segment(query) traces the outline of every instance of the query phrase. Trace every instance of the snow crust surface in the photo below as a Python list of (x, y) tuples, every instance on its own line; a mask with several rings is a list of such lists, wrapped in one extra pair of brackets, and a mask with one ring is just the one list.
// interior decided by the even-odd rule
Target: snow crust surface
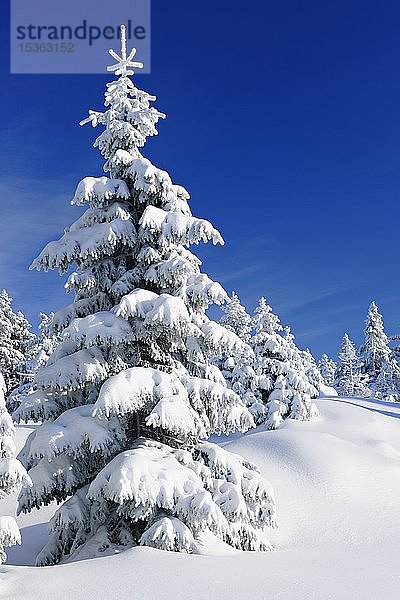
[[(259, 553), (235, 551), (206, 533), (203, 540), (204, 555), (189, 555), (164, 552), (150, 548), (135, 548), (118, 555), (43, 568), (32, 567), (37, 552), (46, 540), (46, 523), (54, 511), (53, 506), (18, 517), (24, 545), (10, 549), (8, 563), (0, 568), (0, 597), (12, 600), (71, 600), (77, 598), (88, 600), (168, 600), (203, 600), (210, 597), (219, 600), (271, 599), (278, 600), (394, 600), (400, 597), (400, 434), (400, 404), (369, 399), (347, 398), (324, 398), (316, 401), (320, 414), (318, 420), (306, 423), (289, 420), (277, 431), (265, 431), (262, 426), (244, 435), (216, 438), (224, 447), (257, 464), (273, 484), (278, 504), (278, 528), (269, 535), (276, 548), (271, 552)], [(1, 514), (14, 514), (15, 497), (8, 497), (0, 504)], [(20, 446), (33, 427), (21, 426), (17, 428), (16, 445)]]

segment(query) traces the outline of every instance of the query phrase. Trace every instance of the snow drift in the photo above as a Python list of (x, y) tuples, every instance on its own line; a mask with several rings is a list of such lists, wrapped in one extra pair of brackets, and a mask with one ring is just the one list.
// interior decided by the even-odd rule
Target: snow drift
[[(9, 551), (9, 565), (2, 566), (2, 591), (9, 600), (69, 600), (80, 597), (90, 600), (129, 600), (136, 598), (147, 600), (187, 599), (189, 589), (191, 600), (202, 600), (206, 597), (222, 600), (244, 600), (249, 598), (287, 600), (364, 600), (370, 598), (393, 600), (400, 596), (400, 563), (398, 549), (400, 541), (400, 405), (369, 399), (328, 398), (316, 400), (321, 416), (316, 422), (305, 423), (289, 420), (278, 431), (266, 431), (261, 427), (244, 435), (236, 435), (218, 440), (227, 449), (257, 463), (269, 477), (279, 498), (279, 528), (270, 535), (275, 547), (274, 551), (263, 553), (238, 552), (205, 537), (204, 544), (211, 556), (174, 554), (149, 548), (136, 548), (114, 556), (45, 568), (12, 565), (32, 565), (37, 551), (46, 541), (46, 527), (44, 523), (54, 511), (52, 507), (18, 518), (24, 544)], [(30, 428), (17, 429), (17, 442), (21, 445)], [(5, 500), (10, 515), (15, 503), (15, 497)]]

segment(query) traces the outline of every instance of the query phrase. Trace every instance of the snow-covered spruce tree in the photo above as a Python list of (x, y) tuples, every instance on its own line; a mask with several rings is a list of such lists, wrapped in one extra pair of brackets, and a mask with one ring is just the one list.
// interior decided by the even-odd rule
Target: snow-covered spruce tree
[[(30, 485), (30, 479), (22, 465), (15, 457), (16, 450), (13, 439), (14, 431), (12, 420), (6, 409), (5, 398), (6, 387), (4, 379), (0, 372), (0, 499), (13, 491), (21, 484)], [(0, 564), (6, 560), (5, 548), (17, 544), (21, 543), (20, 533), (17, 525), (13, 517), (0, 515)]]
[[(224, 354), (220, 357), (214, 358), (214, 363), (217, 364), (229, 386), (232, 389), (240, 396), (247, 406), (254, 408), (258, 403), (257, 399), (259, 379), (255, 372), (254, 367), (255, 357), (253, 352), (247, 352), (243, 353), (239, 347), (239, 352), (228, 355)], [(245, 309), (236, 293), (232, 292), (230, 300), (227, 304), (223, 305), (222, 309), (225, 314), (219, 321), (221, 325), (233, 332), (245, 343), (250, 343), (252, 327), (252, 319)]]
[(42, 312), (39, 315), (40, 319), (39, 330), (39, 335), (33, 337), (28, 344), (28, 353), (30, 357), (21, 363), (20, 368), (20, 385), (13, 389), (7, 398), (7, 408), (12, 415), (18, 407), (22, 398), (24, 398), (35, 391), (35, 376), (38, 371), (45, 366), (50, 356), (53, 352), (60, 341), (60, 337), (52, 331), (51, 326), (54, 313), (48, 315)]
[(255, 355), (254, 368), (257, 378), (257, 389), (252, 391), (256, 399), (249, 409), (257, 424), (264, 422), (267, 428), (274, 429), (279, 426), (284, 418), (290, 418), (298, 420), (309, 420), (318, 414), (317, 410), (311, 399), (318, 397), (318, 388), (311, 383), (305, 369), (305, 358), (295, 344), (293, 336), (288, 328), (283, 329), (278, 316), (274, 314), (264, 298), (261, 298), (255, 312), (253, 323), (255, 333), (251, 340), (251, 344)]
[(364, 342), (360, 349), (360, 358), (363, 364), (363, 372), (367, 373), (371, 381), (374, 382), (378, 376), (384, 363), (388, 362), (391, 351), (388, 345), (388, 339), (385, 333), (382, 315), (378, 312), (378, 308), (375, 302), (371, 302), (368, 310), (364, 332), (365, 337)]
[(392, 360), (383, 364), (377, 378), (371, 386), (375, 397), (381, 399), (389, 401), (400, 401), (400, 368), (397, 363)]
[(360, 396), (362, 397), (371, 395), (368, 387), (369, 379), (368, 374), (361, 372), (361, 365), (357, 355), (355, 347), (353, 343), (350, 339), (347, 333), (345, 333), (343, 339), (341, 348), (338, 355), (339, 360), (336, 371), (335, 377), (334, 386), (340, 396)]
[(55, 500), (62, 504), (50, 522), (50, 539), (36, 560), (39, 566), (144, 544), (167, 550), (195, 552), (198, 540), (206, 529), (235, 548), (251, 550), (269, 549), (265, 528), (275, 523), (275, 505), (272, 490), (254, 465), (204, 440), (212, 432), (217, 434), (248, 430), (254, 423), (246, 407), (234, 392), (228, 389), (220, 372), (209, 360), (216, 353), (246, 352), (246, 346), (234, 333), (209, 320), (204, 312), (211, 303), (221, 303), (228, 298), (222, 287), (200, 272), (200, 260), (187, 249), (192, 244), (209, 241), (224, 243), (220, 235), (209, 222), (191, 216), (186, 189), (172, 183), (169, 175), (151, 164), (139, 151), (148, 136), (156, 134), (155, 126), (162, 114), (149, 106), (154, 97), (136, 88), (130, 78), (134, 67), (142, 66), (126, 53), (125, 31), (122, 27), (122, 57), (110, 51), (117, 64), (109, 68), (118, 78), (107, 86), (105, 97), (106, 112), (90, 111), (89, 122), (105, 126), (95, 143), (106, 160), (104, 168), (110, 177), (88, 177), (79, 183), (72, 203), (76, 205), (90, 204), (88, 210), (55, 242), (49, 243), (32, 265), (37, 268), (57, 268), (63, 273), (75, 262), (76, 270), (69, 276), (67, 288), (75, 293), (74, 303), (54, 316), (53, 326), (62, 331), (63, 340), (36, 378), (37, 391), (22, 402), (17, 412), (20, 419), (48, 419), (28, 439), (21, 455), (34, 484), (19, 496), (19, 509), (26, 512)]
[(321, 375), (324, 383), (328, 386), (332, 386), (334, 382), (335, 378), (336, 364), (328, 355), (324, 353), (318, 362), (318, 368)]
[(400, 361), (400, 334), (395, 334), (397, 335), (393, 335), (388, 338), (390, 346), (391, 354), (391, 359), (398, 362)]
[[(251, 323), (251, 317), (246, 311), (245, 307), (242, 305), (238, 296), (234, 291), (226, 304), (222, 306), (223, 315), (219, 322), (222, 326), (236, 334), (243, 342), (248, 343), (250, 339), (250, 333), (252, 328)], [(219, 367), (225, 379), (231, 387), (233, 372), (237, 366), (247, 365), (251, 359), (251, 353), (240, 353), (235, 356), (223, 354), (215, 358), (213, 362)]]
[(227, 329), (234, 332), (242, 341), (247, 342), (250, 340), (250, 333), (252, 329), (251, 321), (251, 317), (247, 312), (244, 306), (242, 305), (238, 296), (235, 292), (232, 292), (230, 299), (222, 308), (224, 314), (219, 322)]
[(47, 314), (42, 312), (39, 313), (40, 322), (38, 326), (39, 334), (34, 340), (32, 344), (32, 358), (28, 361), (27, 370), (29, 373), (32, 380), (35, 374), (43, 367), (45, 366), (49, 358), (54, 351), (61, 340), (59, 336), (53, 331), (52, 324), (54, 313)]
[(309, 348), (307, 348), (300, 352), (306, 375), (311, 385), (319, 390), (321, 385), (325, 384), (324, 383), (322, 376), (319, 370), (316, 362)]
[(12, 307), (12, 299), (9, 295), (6, 290), (0, 291), (0, 369), (2, 372), (8, 392), (17, 386), (20, 382), (20, 371), (23, 366), (24, 361), (30, 356), (30, 343), (34, 336), (30, 331), (31, 326), (21, 311), (15, 313)]

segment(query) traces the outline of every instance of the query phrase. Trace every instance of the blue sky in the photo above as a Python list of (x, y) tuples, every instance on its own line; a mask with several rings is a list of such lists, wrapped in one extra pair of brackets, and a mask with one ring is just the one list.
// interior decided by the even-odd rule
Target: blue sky
[[(383, 313), (388, 333), (400, 333), (398, 260), (400, 168), (400, 3), (368, 1), (249, 2), (229, 1), (192, 3), (152, 0), (152, 74), (136, 77), (137, 85), (157, 95), (157, 107), (167, 113), (169, 119), (159, 124), (159, 136), (148, 143), (144, 153), (190, 191), (193, 213), (209, 219), (221, 230), (227, 243), (223, 248), (205, 247), (198, 250), (208, 274), (223, 283), (228, 291), (235, 289), (250, 310), (260, 295), (265, 295), (286, 324), (291, 325), (300, 346), (309, 346), (316, 356), (325, 351), (335, 356), (344, 330), (359, 344), (368, 303), (374, 298)], [(2, 5), (0, 69), (1, 159), (0, 287), (8, 288), (17, 306), (36, 324), (38, 310), (56, 310), (70, 301), (63, 291), (63, 281), (57, 274), (29, 272), (27, 267), (44, 243), (59, 236), (78, 213), (68, 205), (78, 180), (87, 175), (102, 175), (101, 156), (91, 147), (96, 131), (76, 125), (89, 108), (101, 108), (107, 75), (9, 75), (8, 9)]]

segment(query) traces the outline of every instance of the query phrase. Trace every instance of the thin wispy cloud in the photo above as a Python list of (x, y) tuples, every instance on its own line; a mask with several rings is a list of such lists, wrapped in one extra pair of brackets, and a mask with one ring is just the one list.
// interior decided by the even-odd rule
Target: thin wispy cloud
[(0, 179), (1, 216), (0, 231), (0, 256), (1, 266), (11, 259), (18, 262), (27, 257), (33, 256), (38, 249), (38, 245), (57, 232), (62, 233), (66, 223), (72, 220), (73, 216), (67, 196), (60, 183), (51, 181), (42, 181), (30, 179), (20, 178)]
[[(62, 182), (34, 179), (23, 177), (3, 177), (0, 181), (0, 216), (0, 289), (6, 288), (14, 298), (15, 307), (24, 311), (32, 321), (36, 322), (36, 317), (40, 310), (50, 310), (60, 308), (59, 298), (63, 293), (62, 281), (53, 274), (39, 274), (29, 272), (29, 265), (47, 242), (61, 236), (66, 225), (74, 220), (79, 214), (77, 210), (72, 209), (69, 203), (68, 192), (71, 186), (64, 186)], [(58, 302), (55, 307), (51, 302), (54, 297)]]

